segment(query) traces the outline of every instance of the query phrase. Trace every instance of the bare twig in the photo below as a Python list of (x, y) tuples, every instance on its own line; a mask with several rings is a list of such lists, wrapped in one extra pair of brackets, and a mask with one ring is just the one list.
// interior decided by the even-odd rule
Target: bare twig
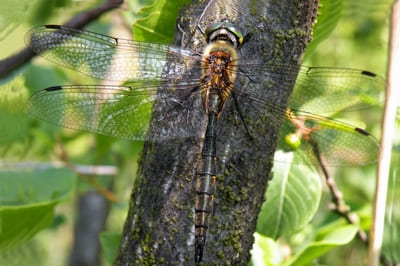
[[(330, 173), (319, 150), (317, 143), (310, 138), (308, 141), (312, 147), (315, 155), (318, 161), (319, 166), (325, 178), (328, 187), (331, 193), (332, 200), (333, 204), (332, 203), (331, 209), (340, 216), (342, 217), (350, 224), (358, 225), (358, 216), (354, 213), (350, 213), (350, 208), (344, 201), (342, 192), (337, 187), (334, 179)], [(358, 227), (357, 236), (367, 247), (369, 243), (368, 237), (365, 231)], [(380, 254), (380, 262), (384, 265), (390, 265), (389, 261), (384, 254)]]
[[(350, 208), (346, 204), (343, 198), (343, 194), (337, 187), (334, 179), (327, 168), (325, 163), (323, 157), (319, 151), (317, 143), (311, 139), (308, 140), (311, 145), (313, 149), (314, 154), (318, 161), (321, 170), (325, 178), (328, 187), (331, 193), (332, 201), (333, 202), (332, 206), (332, 210), (345, 219), (349, 224), (353, 224), (358, 225), (358, 219), (356, 215), (350, 212)], [(363, 243), (368, 244), (368, 240), (367, 235), (360, 227), (357, 232), (357, 236)]]
[(383, 237), (385, 213), (386, 207), (387, 190), (389, 175), (393, 135), (395, 127), (395, 122), (397, 102), (400, 96), (400, 80), (398, 73), (400, 58), (400, 29), (399, 25), (400, 13), (400, 2), (396, 0), (392, 7), (390, 46), (390, 53), (389, 60), (385, 107), (384, 116), (382, 124), (382, 136), (381, 145), (382, 149), (378, 166), (378, 176), (375, 194), (374, 213), (373, 222), (370, 235), (371, 242), (370, 240), (368, 259), (368, 266), (376, 266), (378, 264)]
[[(0, 160), (0, 169), (17, 169), (21, 170), (26, 169), (42, 169), (57, 168), (61, 168), (66, 166), (65, 162), (60, 161), (48, 162), (35, 162), (31, 161), (31, 162), (27, 161), (23, 162), (5, 162)], [(86, 175), (99, 175), (97, 176), (106, 175), (118, 175), (118, 167), (111, 165), (82, 165), (74, 164), (73, 171), (79, 174)]]
[[(75, 28), (82, 28), (90, 22), (96, 19), (103, 14), (107, 12), (120, 6), (123, 2), (123, 0), (107, 0), (104, 4), (91, 10), (85, 11), (75, 16), (63, 25)], [(5, 59), (0, 61), (0, 77), (3, 77), (9, 74), (14, 70), (26, 63), (33, 58), (35, 54), (30, 48), (25, 48), (17, 53)]]
[(107, 199), (112, 202), (118, 202), (119, 200), (117, 196), (111, 191), (107, 189), (98, 182), (97, 181), (94, 177), (96, 174), (92, 173), (90, 175), (79, 173), (81, 172), (74, 171), (77, 169), (75, 165), (70, 161), (68, 156), (61, 142), (62, 141), (57, 140), (56, 143), (57, 143), (56, 150), (57, 156), (64, 162), (66, 166), (73, 170), (78, 176), (79, 177), (89, 183), (95, 188), (98, 193), (102, 195)]

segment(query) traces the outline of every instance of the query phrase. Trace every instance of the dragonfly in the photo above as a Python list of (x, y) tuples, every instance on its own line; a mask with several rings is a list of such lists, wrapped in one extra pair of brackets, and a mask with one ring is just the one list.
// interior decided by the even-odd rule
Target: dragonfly
[[(121, 39), (86, 31), (55, 25), (38, 26), (27, 33), (26, 42), (34, 52), (55, 63), (98, 79), (118, 81), (125, 85), (73, 85), (49, 87), (32, 95), (26, 104), (29, 113), (52, 124), (123, 139), (161, 142), (195, 136), (205, 137), (196, 176), (194, 260), (201, 263), (216, 191), (217, 162), (216, 147), (217, 137), (224, 133), (217, 123), (228, 102), (235, 102), (240, 112), (241, 125), (255, 141), (263, 141), (263, 126), (274, 125), (281, 128), (282, 136), (295, 131), (300, 138), (311, 139), (318, 144), (319, 151), (328, 166), (360, 165), (376, 162), (379, 146), (375, 138), (363, 129), (314, 113), (314, 106), (323, 106), (326, 112), (334, 112), (338, 109), (363, 106), (364, 100), (360, 95), (375, 95), (383, 85), (382, 80), (372, 72), (350, 69), (324, 68), (280, 64), (266, 65), (240, 59), (240, 48), (247, 40), (236, 26), (228, 21), (221, 21), (210, 26), (204, 33), (207, 44), (201, 53), (177, 46)], [(288, 107), (278, 99), (280, 86), (294, 86), (293, 94)], [(312, 158), (315, 154), (308, 141), (302, 141), (296, 148), (303, 156)], [(155, 103), (161, 103), (169, 110), (156, 119), (152, 119)], [(272, 96), (266, 97), (265, 90), (273, 91)], [(332, 95), (338, 96), (336, 101), (329, 100)], [(278, 79), (280, 84), (272, 82)], [(311, 158), (309, 163), (316, 163)]]

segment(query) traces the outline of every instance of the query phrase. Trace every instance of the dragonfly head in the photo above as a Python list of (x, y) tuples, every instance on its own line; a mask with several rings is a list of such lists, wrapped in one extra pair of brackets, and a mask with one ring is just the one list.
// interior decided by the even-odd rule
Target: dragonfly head
[(227, 21), (221, 21), (223, 22), (218, 22), (211, 25), (205, 32), (205, 36), (208, 43), (214, 42), (218, 40), (221, 40), (229, 42), (236, 48), (240, 47), (242, 44), (244, 40), (244, 38), (241, 32), (231, 23)]

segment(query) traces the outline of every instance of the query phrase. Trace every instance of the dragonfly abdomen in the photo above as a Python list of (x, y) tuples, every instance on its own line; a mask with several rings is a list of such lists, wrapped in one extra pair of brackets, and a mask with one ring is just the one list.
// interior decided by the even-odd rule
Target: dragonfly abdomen
[[(218, 114), (216, 108), (210, 107), (208, 115), (208, 123), (201, 155), (201, 159), (199, 165), (196, 177), (196, 191), (195, 214), (195, 261), (200, 262), (201, 261), (206, 238), (206, 234), (208, 227), (210, 218), (213, 212), (214, 197), (216, 189), (216, 122), (218, 118)], [(218, 107), (219, 102), (219, 96), (213, 93), (210, 97), (210, 106)]]

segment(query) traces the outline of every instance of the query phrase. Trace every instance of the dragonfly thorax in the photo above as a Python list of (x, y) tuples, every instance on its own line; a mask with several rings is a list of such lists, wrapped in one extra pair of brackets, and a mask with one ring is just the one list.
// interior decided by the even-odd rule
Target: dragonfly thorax
[[(223, 108), (225, 101), (229, 96), (232, 89), (234, 81), (236, 77), (238, 55), (233, 45), (229, 42), (221, 40), (217, 40), (206, 47), (203, 54), (201, 83), (203, 95), (203, 101), (206, 112), (213, 111), (219, 115)], [(209, 96), (215, 94), (219, 96), (219, 107), (215, 110), (210, 110), (209, 101)]]
[(211, 53), (210, 53), (208, 57), (206, 58), (210, 71), (214, 72), (217, 75), (221, 76), (226, 72), (228, 65), (231, 61), (231, 55), (223, 51), (215, 51)]

